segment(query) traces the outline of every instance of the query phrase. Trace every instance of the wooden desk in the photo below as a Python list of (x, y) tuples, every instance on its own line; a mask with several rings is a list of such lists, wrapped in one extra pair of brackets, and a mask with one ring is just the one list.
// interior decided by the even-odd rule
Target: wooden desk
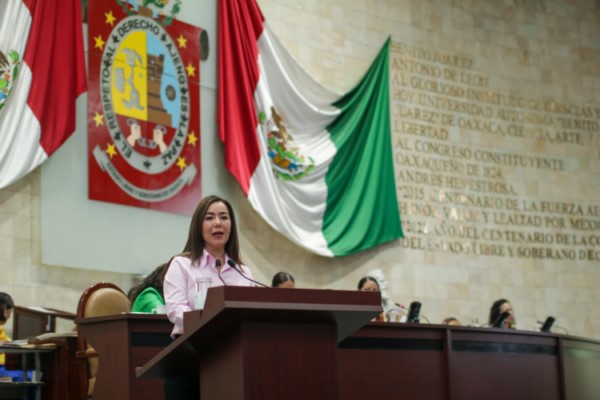
[(76, 358), (77, 346), (77, 334), (47, 338), (42, 342), (47, 343), (52, 343), (56, 345), (56, 351), (50, 354), (42, 354), (42, 369), (43, 373), (42, 378), (44, 384), (42, 388), (42, 396), (44, 400), (81, 400), (81, 394), (83, 391), (83, 383), (81, 380), (82, 371), (85, 371), (85, 364), (86, 360)]
[(340, 398), (346, 400), (361, 399), (396, 399), (401, 396), (415, 400), (423, 399), (456, 400), (468, 399), (555, 400), (591, 400), (600, 398), (600, 342), (588, 339), (526, 331), (515, 331), (498, 329), (388, 323), (373, 323), (364, 327), (342, 343), (339, 352)]
[[(22, 358), (22, 370), (23, 382), (22, 384), (10, 383), (2, 383), (0, 386), (0, 397), (7, 392), (17, 392), (26, 398), (27, 390), (31, 386), (35, 387), (35, 400), (41, 400), (41, 389), (42, 385), (41, 376), (41, 353), (52, 353), (56, 349), (45, 347), (24, 347), (8, 346), (4, 346), (0, 346), (0, 353), (8, 354), (19, 354)], [(28, 381), (27, 376), (27, 371), (30, 369), (28, 363), (28, 358), (31, 354), (34, 358), (34, 368), (33, 368), (31, 381)]]
[(563, 361), (562, 365), (564, 374), (565, 398), (571, 400), (591, 400), (600, 398), (600, 343), (589, 339), (577, 338), (567, 336), (559, 338), (560, 345), (560, 353)]
[(0, 399), (15, 400), (13, 399), (20, 398), (23, 400), (28, 400), (28, 389), (32, 387), (38, 387), (40, 383), (24, 382), (0, 382)]
[(13, 313), (13, 340), (24, 339), (35, 337), (44, 333), (56, 331), (56, 319), (61, 318), (71, 320), (75, 320), (75, 314), (50, 308), (17, 306), (16, 304)]
[(137, 380), (135, 373), (135, 368), (143, 365), (155, 355), (172, 342), (170, 336), (173, 326), (168, 320), (166, 315), (160, 315), (136, 313), (124, 313), (117, 315), (78, 319), (74, 320), (79, 327), (80, 332), (88, 343), (93, 346), (99, 357), (99, 366), (93, 396), (94, 400), (119, 400), (152, 399), (160, 400), (164, 398), (164, 379)]
[[(42, 398), (45, 400), (82, 400), (82, 394), (85, 390), (84, 383), (81, 379), (85, 375), (87, 359), (76, 358), (77, 348), (77, 335), (74, 331), (53, 335), (42, 340), (38, 343), (53, 344), (55, 347), (55, 351), (41, 354), (42, 388)], [(6, 356), (6, 367), (12, 370), (21, 370), (23, 363), (21, 354), (11, 354)], [(25, 389), (17, 387), (22, 385), (14, 385), (13, 389), (9, 385), (5, 385), (0, 391), (6, 393), (12, 400), (15, 396), (8, 393)], [(32, 354), (28, 354), (27, 365), (33, 365), (34, 359)], [(0, 394), (0, 399), (4, 398)]]
[[(596, 400), (600, 398), (600, 341), (583, 338), (526, 331), (510, 331), (486, 328), (453, 327), (423, 324), (371, 323), (362, 328), (341, 343), (338, 350), (339, 398), (344, 400), (395, 399), (399, 398), (449, 400), (478, 399), (524, 399)], [(146, 322), (134, 321), (135, 316), (122, 315), (95, 319), (87, 325), (95, 325), (100, 332), (111, 332), (113, 325), (124, 319), (152, 332), (162, 329), (168, 333), (172, 327), (165, 318), (149, 315), (140, 317)], [(111, 381), (111, 386), (127, 388), (127, 384), (114, 380), (116, 371), (109, 371), (105, 377), (99, 375), (97, 385), (104, 379)], [(107, 356), (114, 359), (115, 353), (121, 351), (123, 357), (131, 357), (131, 352), (121, 346)], [(147, 399), (163, 399), (162, 385), (149, 395)], [(146, 361), (129, 361), (127, 369), (131, 373)], [(123, 388), (121, 393), (113, 394), (112, 400), (127, 399), (127, 391)], [(155, 347), (145, 354), (157, 354), (161, 347)], [(102, 365), (105, 350), (98, 348)], [(152, 381), (143, 379), (143, 387)], [(136, 381), (134, 375), (129, 375), (130, 381)], [(102, 318), (115, 321), (101, 321)], [(103, 396), (94, 399), (107, 399)], [(286, 313), (282, 318), (290, 317)]]

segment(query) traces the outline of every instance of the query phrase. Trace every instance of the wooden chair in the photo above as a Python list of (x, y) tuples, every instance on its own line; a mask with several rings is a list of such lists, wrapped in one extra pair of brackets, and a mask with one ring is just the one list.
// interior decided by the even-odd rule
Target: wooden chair
[[(130, 301), (123, 291), (117, 286), (108, 282), (101, 282), (93, 285), (84, 291), (79, 301), (77, 311), (77, 318), (87, 318), (118, 314), (130, 311)], [(98, 368), (98, 356), (94, 349), (85, 341), (81, 334), (78, 334), (78, 345), (77, 358), (83, 361), (83, 367), (80, 374), (83, 381), (82, 398), (88, 398), (92, 396), (96, 375)]]

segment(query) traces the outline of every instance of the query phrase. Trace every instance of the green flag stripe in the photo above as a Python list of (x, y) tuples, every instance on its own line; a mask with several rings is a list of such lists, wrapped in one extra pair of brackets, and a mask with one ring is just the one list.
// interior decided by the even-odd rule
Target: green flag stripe
[(333, 105), (341, 109), (340, 116), (327, 128), (337, 149), (337, 153), (330, 166), (325, 178), (328, 188), (327, 204), (323, 220), (323, 233), (331, 251), (337, 256), (352, 254), (404, 236), (403, 235), (397, 201), (391, 142), (389, 87), (389, 38), (366, 74), (358, 85)]

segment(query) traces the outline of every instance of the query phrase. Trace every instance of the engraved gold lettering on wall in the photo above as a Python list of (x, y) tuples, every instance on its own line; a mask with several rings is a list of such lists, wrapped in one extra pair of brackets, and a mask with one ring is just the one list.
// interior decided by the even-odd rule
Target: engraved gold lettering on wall
[[(395, 153), (397, 191), (406, 238), (401, 241), (402, 247), (415, 250), (539, 260), (577, 260), (600, 261), (600, 205), (556, 202), (528, 197), (522, 180), (507, 178), (507, 171), (539, 174), (569, 174), (568, 159), (540, 151), (519, 152), (508, 148), (479, 146), (477, 134), (530, 142), (535, 140), (550, 145), (560, 144), (582, 149), (594, 142), (594, 136), (600, 133), (600, 107), (592, 105), (575, 105), (552, 99), (528, 98), (491, 89), (491, 78), (477, 71), (474, 60), (467, 57), (429, 50), (392, 41), (391, 49), (390, 74), (392, 105), (392, 123)], [(463, 145), (460, 140), (465, 134), (474, 139)]]

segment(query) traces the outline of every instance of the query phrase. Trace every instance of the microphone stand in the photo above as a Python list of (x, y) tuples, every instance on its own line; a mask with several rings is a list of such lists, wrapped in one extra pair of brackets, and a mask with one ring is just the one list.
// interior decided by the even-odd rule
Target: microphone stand
[(220, 279), (224, 286), (228, 286), (225, 282), (221, 275), (221, 263), (220, 259), (216, 259), (215, 262), (215, 267), (217, 271), (219, 279)]
[[(562, 331), (565, 335), (569, 335), (569, 333), (567, 329), (559, 325), (555, 324), (553, 324), (552, 327), (556, 328)], [(544, 323), (544, 321), (537, 321), (538, 324), (543, 325)], [(550, 330), (549, 333), (551, 333)]]
[(492, 326), (492, 328), (503, 328), (504, 326), (505, 321), (507, 320), (510, 315), (510, 312), (506, 311), (502, 313), (494, 323)]
[[(411, 310), (407, 307), (399, 303), (395, 303), (393, 304), (397, 307), (389, 310), (386, 314), (386, 320), (391, 322), (390, 317), (394, 311), (403, 311), (407, 313)], [(426, 322), (428, 324), (430, 324), (430, 320), (424, 315), (419, 313), (419, 318), (423, 318)], [(405, 316), (408, 318), (408, 315)], [(401, 322), (399, 321), (398, 321), (396, 322)]]
[(237, 272), (243, 277), (248, 280), (256, 284), (266, 288), (270, 288), (270, 287), (262, 283), (248, 277), (241, 271), (237, 269), (235, 262), (231, 259), (230, 258), (227, 262), (229, 266)]

